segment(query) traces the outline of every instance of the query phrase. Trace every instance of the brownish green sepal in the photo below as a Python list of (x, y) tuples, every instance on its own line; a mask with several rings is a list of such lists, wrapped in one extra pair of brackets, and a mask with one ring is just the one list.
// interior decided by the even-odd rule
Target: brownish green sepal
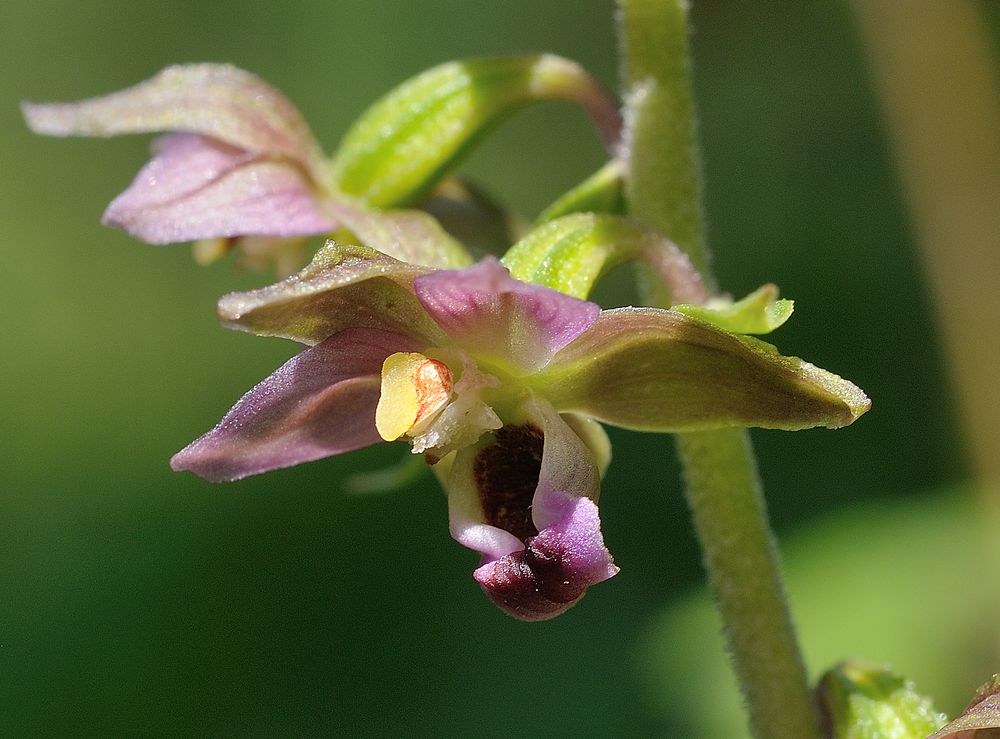
[(917, 692), (913, 683), (887, 668), (858, 661), (845, 661), (825, 674), (819, 683), (817, 694), (827, 725), (828, 735), (834, 739), (923, 739), (941, 727), (946, 721), (945, 715), (934, 710), (931, 700)]
[(1000, 673), (977, 690), (977, 695), (959, 717), (945, 725), (927, 739), (997, 739), (1000, 735)]
[(635, 221), (610, 214), (575, 213), (541, 224), (509, 249), (501, 261), (516, 279), (543, 285), (581, 299), (587, 297), (598, 280), (612, 268), (626, 261), (639, 261), (652, 267), (677, 302), (699, 302), (707, 296), (701, 279), (685, 255), (671, 242), (657, 232)]
[(870, 408), (870, 401), (862, 390), (850, 382), (798, 358), (781, 355), (775, 347), (752, 337), (734, 334), (676, 312), (649, 308), (623, 308), (603, 311), (598, 321), (554, 357), (549, 364), (532, 378), (532, 384), (562, 412), (575, 412), (610, 424), (641, 431), (681, 432), (743, 426), (793, 430), (822, 426), (836, 429), (850, 424)]
[(536, 219), (536, 223), (541, 224), (569, 214), (585, 212), (624, 215), (626, 211), (624, 192), (624, 162), (619, 159), (612, 159), (600, 169), (560, 197), (543, 211)]
[(334, 181), (341, 191), (359, 197), (375, 208), (410, 204), (428, 190), (478, 139), (505, 116), (535, 101), (562, 100), (578, 103), (591, 115), (610, 147), (616, 142), (620, 131), (619, 114), (615, 103), (599, 84), (576, 63), (553, 55), (543, 54), (454, 61), (435, 67), (400, 85), (368, 109), (346, 134), (333, 161)]
[(714, 298), (702, 305), (680, 304), (671, 306), (671, 309), (713, 324), (725, 330), (745, 334), (767, 334), (784, 324), (793, 313), (793, 301), (785, 299), (778, 299), (778, 287), (772, 284), (765, 284), (739, 301), (723, 298)]

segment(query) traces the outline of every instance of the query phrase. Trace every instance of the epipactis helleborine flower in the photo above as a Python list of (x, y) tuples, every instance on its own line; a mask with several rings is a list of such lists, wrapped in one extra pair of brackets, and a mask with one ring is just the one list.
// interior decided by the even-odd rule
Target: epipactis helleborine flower
[[(538, 100), (568, 100), (588, 111), (610, 146), (617, 141), (620, 120), (614, 100), (577, 64), (553, 55), (528, 55), (449, 62), (407, 81), (370, 108), (347, 133), (336, 155), (328, 160), (297, 109), (282, 93), (248, 72), (223, 64), (176, 65), (129, 89), (80, 102), (61, 104), (23, 103), (23, 113), (33, 131), (53, 135), (109, 136), (132, 133), (165, 132), (153, 145), (153, 158), (107, 209), (102, 220), (154, 245), (195, 240), (195, 257), (210, 262), (237, 244), (247, 251), (244, 263), (254, 266), (272, 257), (285, 275), (301, 266), (304, 238), (345, 228), (364, 244), (410, 262), (418, 252), (433, 267), (467, 266), (467, 256), (434, 220), (414, 211), (378, 212), (373, 208), (391, 208), (414, 203), (441, 179), (479, 136), (512, 111)], [(421, 248), (424, 242), (436, 243), (436, 250)]]
[(609, 459), (609, 444), (596, 420), (638, 430), (679, 431), (737, 425), (787, 428), (848, 425), (869, 407), (868, 398), (852, 384), (749, 337), (732, 334), (678, 312), (643, 308), (601, 310), (597, 305), (542, 286), (517, 281), (493, 258), (461, 270), (435, 270), (401, 262), (366, 247), (341, 247), (330, 242), (304, 271), (270, 287), (223, 297), (218, 308), (224, 325), (265, 335), (280, 336), (311, 345), (246, 394), (213, 429), (173, 457), (172, 466), (214, 481), (231, 480), (363, 447), (384, 440), (405, 439), (433, 465), (448, 494), (451, 533), (457, 541), (483, 555), (474, 576), (488, 595), (509, 614), (528, 620), (551, 618), (573, 605), (590, 586), (618, 572), (601, 534), (597, 505), (600, 478)]

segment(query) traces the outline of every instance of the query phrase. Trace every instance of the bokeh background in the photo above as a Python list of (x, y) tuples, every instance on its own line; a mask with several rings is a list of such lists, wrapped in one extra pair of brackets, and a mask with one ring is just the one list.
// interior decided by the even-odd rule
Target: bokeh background
[[(2, 358), (0, 365), (0, 733), (4, 736), (630, 736), (739, 737), (743, 729), (682, 494), (671, 442), (667, 438), (611, 431), (616, 455), (601, 499), (605, 536), (623, 571), (558, 620), (533, 626), (507, 618), (482, 597), (470, 576), (477, 557), (448, 539), (445, 500), (429, 476), (395, 493), (359, 495), (344, 489), (348, 476), (394, 462), (403, 450), (386, 446), (218, 487), (168, 469), (169, 456), (210, 427), (238, 397), (295, 351), (288, 343), (224, 331), (213, 318), (218, 295), (271, 281), (226, 264), (197, 269), (187, 247), (149, 247), (99, 225), (99, 214), (146, 160), (149, 137), (62, 141), (31, 136), (19, 118), (18, 100), (72, 100), (123, 88), (179, 61), (225, 61), (249, 69), (283, 90), (298, 105), (329, 152), (365, 106), (398, 82), (440, 61), (473, 55), (548, 50), (576, 59), (614, 89), (618, 73), (611, 1), (267, 2), (14, 0), (0, 4), (0, 181)], [(797, 302), (794, 319), (772, 338), (779, 347), (853, 379), (875, 399), (873, 411), (843, 431), (753, 432), (767, 495), (789, 574), (792, 603), (813, 675), (850, 654), (897, 665), (953, 713), (997, 665), (987, 599), (995, 578), (976, 572), (985, 548), (945, 355), (858, 30), (846, 3), (763, 0), (693, 3), (695, 83), (703, 138), (710, 237), (722, 286), (739, 295), (771, 280)], [(552, 103), (519, 113), (476, 150), (462, 169), (528, 217), (602, 163), (600, 143), (578, 110)], [(977, 5), (999, 39), (996, 4)]]

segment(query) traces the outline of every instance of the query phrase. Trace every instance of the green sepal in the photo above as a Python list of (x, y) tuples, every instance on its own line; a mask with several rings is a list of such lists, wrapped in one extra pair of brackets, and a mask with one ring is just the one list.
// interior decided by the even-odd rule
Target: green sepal
[(562, 413), (572, 412), (628, 429), (666, 433), (744, 426), (790, 430), (818, 427), (839, 428), (849, 425), (870, 409), (871, 402), (862, 390), (849, 381), (795, 357), (781, 355), (775, 347), (753, 337), (731, 333), (677, 312), (650, 308), (622, 308), (602, 311), (598, 320), (552, 358), (547, 365), (530, 378), (530, 384)]
[(823, 713), (829, 723), (828, 728), (832, 739), (923, 739), (944, 725), (947, 717), (934, 709), (931, 700), (917, 692), (913, 683), (888, 668), (853, 660), (844, 662), (827, 672), (820, 681), (817, 691)]
[(677, 247), (657, 232), (635, 221), (609, 214), (575, 213), (541, 224), (509, 249), (501, 261), (515, 279), (543, 285), (581, 299), (586, 299), (598, 280), (612, 268), (626, 261), (634, 260), (646, 263), (655, 269), (677, 302), (700, 302), (706, 296), (700, 277)]
[(627, 212), (624, 194), (624, 162), (619, 159), (612, 159), (595, 173), (554, 201), (536, 218), (536, 223), (541, 224), (572, 213), (590, 212), (623, 215)]
[(507, 115), (535, 101), (566, 100), (580, 104), (593, 118), (610, 146), (621, 131), (616, 103), (578, 64), (551, 54), (485, 58), (450, 62), (431, 69), (400, 85), (368, 109), (346, 134), (332, 163), (333, 181), (342, 192), (359, 197), (374, 207), (393, 207), (413, 203), (450, 169), (470, 146)]
[(767, 334), (784, 324), (793, 313), (793, 301), (785, 299), (778, 299), (778, 287), (772, 284), (765, 284), (739, 301), (734, 302), (727, 298), (713, 298), (703, 305), (680, 304), (671, 306), (671, 309), (713, 324), (718, 327), (731, 332), (746, 334)]

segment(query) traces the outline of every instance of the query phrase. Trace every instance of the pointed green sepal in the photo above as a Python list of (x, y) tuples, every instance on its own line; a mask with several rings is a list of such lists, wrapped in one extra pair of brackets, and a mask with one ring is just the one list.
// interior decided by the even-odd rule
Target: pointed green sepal
[(510, 248), (501, 261), (516, 279), (543, 285), (581, 299), (587, 297), (598, 280), (612, 268), (626, 261), (640, 261), (654, 268), (677, 302), (701, 302), (706, 294), (701, 279), (684, 254), (671, 242), (655, 231), (635, 221), (608, 214), (578, 213), (565, 216), (540, 225), (519, 242)]
[(995, 739), (1000, 736), (1000, 673), (977, 690), (977, 695), (959, 717), (945, 725), (927, 739)]
[(726, 298), (713, 298), (703, 305), (680, 304), (671, 306), (671, 309), (713, 324), (718, 327), (731, 332), (746, 334), (767, 334), (784, 324), (793, 313), (793, 301), (785, 299), (778, 299), (778, 287), (772, 284), (765, 284), (742, 299), (735, 302)]
[(941, 727), (946, 721), (945, 715), (934, 710), (931, 700), (917, 692), (913, 683), (887, 668), (858, 661), (846, 661), (824, 674), (817, 689), (818, 698), (828, 726), (829, 735), (835, 739), (923, 739)]
[(547, 397), (560, 412), (575, 412), (610, 424), (641, 431), (678, 432), (741, 426), (793, 430), (821, 426), (837, 428), (849, 425), (870, 408), (870, 401), (862, 390), (848, 381), (798, 358), (781, 355), (775, 347), (752, 337), (730, 333), (677, 312), (648, 308), (623, 308), (603, 311), (598, 321), (553, 357), (531, 380), (536, 389)]
[(536, 219), (536, 223), (541, 224), (569, 214), (585, 212), (625, 215), (626, 209), (624, 194), (624, 162), (619, 159), (612, 159), (595, 173), (563, 195), (545, 209)]
[(553, 55), (543, 54), (466, 60), (447, 63), (431, 69), (402, 84), (369, 108), (347, 133), (333, 161), (334, 182), (342, 191), (359, 197), (376, 208), (410, 204), (432, 186), (486, 132), (507, 115), (535, 101), (562, 100), (577, 103), (591, 115), (610, 148), (621, 133), (618, 107), (608, 93), (576, 63)]

